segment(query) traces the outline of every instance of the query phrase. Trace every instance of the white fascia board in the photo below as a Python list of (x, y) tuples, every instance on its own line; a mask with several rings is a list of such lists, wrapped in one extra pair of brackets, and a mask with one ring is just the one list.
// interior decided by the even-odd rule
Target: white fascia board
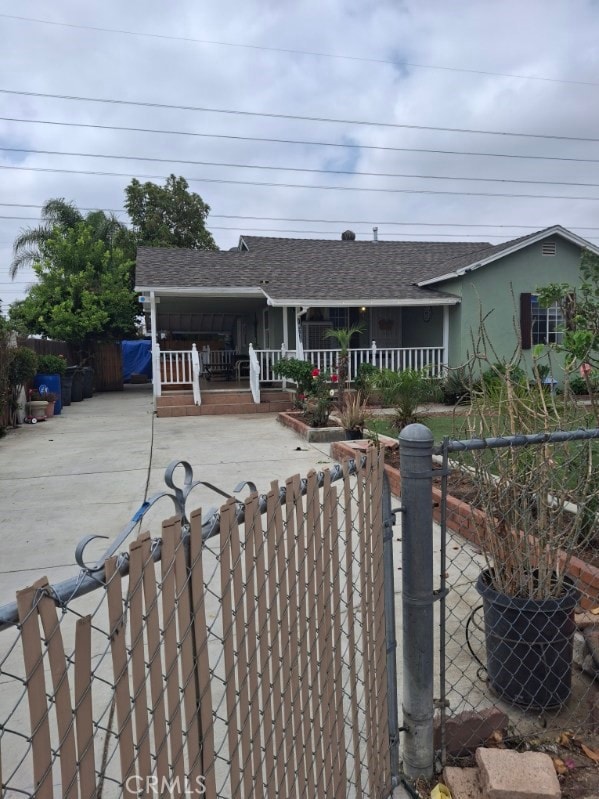
[(306, 308), (325, 307), (389, 307), (442, 306), (459, 304), (462, 298), (456, 297), (437, 297), (413, 299), (397, 299), (381, 298), (377, 300), (346, 300), (332, 299), (328, 300), (288, 299), (273, 299), (267, 296), (268, 304), (274, 307), (297, 306), (305, 306)]
[(252, 298), (261, 298), (265, 295), (259, 288), (235, 287), (168, 287), (156, 286), (150, 287), (136, 286), (133, 290), (139, 293), (146, 293), (153, 291), (156, 295), (167, 296), (174, 296), (219, 297)]
[(470, 264), (459, 269), (434, 278), (419, 282), (418, 286), (423, 287), (459, 277), (518, 251), (551, 236), (558, 235), (583, 249), (587, 249), (599, 256), (599, 247), (559, 225), (550, 228), (533, 234), (525, 240), (486, 258), (474, 261)]

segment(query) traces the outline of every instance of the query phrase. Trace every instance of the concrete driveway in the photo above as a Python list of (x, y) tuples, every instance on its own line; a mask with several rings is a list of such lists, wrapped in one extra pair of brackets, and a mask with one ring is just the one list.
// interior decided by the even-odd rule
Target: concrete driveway
[[(203, 479), (229, 492), (242, 480), (253, 480), (261, 493), (269, 490), (271, 480), (284, 480), (295, 472), (304, 475), (311, 468), (320, 469), (330, 461), (328, 444), (314, 445), (304, 442), (269, 415), (217, 416), (155, 419), (150, 386), (127, 386), (124, 392), (100, 394), (64, 409), (62, 414), (38, 425), (25, 425), (0, 440), (0, 525), (3, 541), (3, 554), (0, 572), (0, 605), (13, 600), (16, 592), (44, 574), (53, 583), (75, 574), (74, 548), (82, 537), (92, 533), (113, 538), (127, 523), (146, 497), (164, 488), (164, 469), (173, 459), (186, 460), (192, 465), (195, 479)], [(172, 514), (173, 504), (162, 500), (143, 522), (156, 535), (161, 520)], [(190, 501), (190, 508), (220, 505), (223, 499), (206, 489), (198, 488)], [(106, 546), (106, 540), (90, 551), (100, 554)]]

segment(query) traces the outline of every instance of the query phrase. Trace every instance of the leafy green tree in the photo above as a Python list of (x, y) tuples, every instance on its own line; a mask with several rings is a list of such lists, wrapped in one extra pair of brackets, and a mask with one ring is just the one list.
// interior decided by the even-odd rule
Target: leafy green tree
[(577, 288), (565, 283), (549, 285), (538, 290), (540, 304), (547, 308), (556, 302), (561, 310), (565, 323), (562, 341), (552, 347), (566, 354), (566, 375), (570, 375), (580, 368), (580, 376), (586, 383), (597, 422), (599, 423), (599, 407), (594, 389), (599, 362), (599, 257), (586, 250), (582, 254), (580, 269), (582, 282)]
[[(90, 212), (84, 217), (75, 204), (62, 198), (54, 198), (46, 202), (41, 211), (42, 222), (39, 226), (23, 230), (14, 242), (13, 249), (13, 259), (10, 269), (10, 274), (13, 279), (22, 268), (31, 266), (45, 255), (44, 246), (57, 228), (63, 231), (70, 230), (85, 221), (93, 232), (94, 237), (110, 248), (114, 247), (122, 249), (132, 261), (135, 257), (135, 240), (131, 231), (113, 215), (99, 210)], [(130, 283), (133, 285), (133, 269)]]
[(182, 247), (194, 249), (217, 250), (216, 244), (205, 225), (210, 208), (198, 194), (189, 191), (188, 184), (184, 178), (171, 174), (163, 187), (149, 181), (143, 184), (134, 178), (125, 191), (126, 196), (125, 207), (131, 219), (137, 244), (141, 246), (162, 247)]
[(57, 225), (43, 244), (43, 257), (32, 266), (39, 281), (31, 287), (25, 299), (12, 305), (10, 311), (10, 321), (16, 329), (24, 332), (38, 334), (68, 342), (80, 350), (81, 360), (88, 356), (96, 341), (117, 340), (135, 333), (138, 304), (130, 283), (133, 264), (121, 248), (110, 246), (97, 238), (95, 230), (86, 222), (81, 222), (67, 229)]

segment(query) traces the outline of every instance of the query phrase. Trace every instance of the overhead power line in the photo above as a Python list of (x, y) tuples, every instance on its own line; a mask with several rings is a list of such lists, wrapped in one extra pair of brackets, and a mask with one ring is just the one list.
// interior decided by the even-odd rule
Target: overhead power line
[(453, 176), (407, 173), (392, 173), (334, 169), (326, 169), (260, 164), (254, 164), (197, 160), (103, 153), (75, 152), (22, 148), (0, 146), (0, 151), (9, 152), (67, 157), (106, 159), (201, 166), (312, 174), (322, 174), (409, 179), (449, 181), (487, 182), (505, 184), (551, 185), (598, 188), (599, 183), (511, 178), (499, 178), (472, 176)]
[(154, 108), (231, 115), (323, 123), (351, 125), (397, 129), (423, 130), (439, 132), (504, 136), (535, 139), (599, 143), (599, 138), (570, 136), (512, 131), (503, 131), (419, 125), (369, 120), (357, 120), (266, 112), (259, 112), (236, 109), (226, 109), (203, 106), (182, 105), (157, 102), (58, 94), (0, 88), (0, 93), (11, 95), (96, 103), (138, 107)]
[[(449, 190), (373, 187), (337, 186), (282, 183), (259, 181), (248, 181), (219, 178), (195, 177), (186, 177), (187, 181), (192, 182), (227, 185), (244, 185), (258, 187), (350, 192), (387, 193), (392, 194), (414, 194), (454, 196), (488, 197), (530, 199), (559, 199), (583, 201), (599, 201), (599, 197), (580, 196), (487, 192), (472, 192)], [(5, 170), (45, 173), (74, 174), (105, 177), (119, 177), (156, 180), (166, 180), (169, 176), (163, 175), (111, 172), (41, 167), (27, 167), (12, 165), (0, 165), (0, 169)]]
[(8, 14), (0, 14), (1, 18), (66, 28), (155, 39), (225, 47), (313, 57), (388, 65), (397, 67), (433, 70), (516, 79), (599, 87), (597, 82), (553, 78), (545, 76), (525, 75), (442, 65), (435, 65), (381, 58), (287, 48), (198, 38), (112, 28), (79, 24)]
[[(484, 228), (516, 230), (532, 230), (536, 231), (548, 226), (544, 223), (535, 225), (516, 224), (440, 222), (405, 220), (382, 220), (331, 219), (296, 217), (282, 217), (224, 214), (217, 214), (210, 212), (210, 219), (235, 219), (264, 222), (287, 222), (317, 224), (356, 225), (397, 226), (468, 228)], [(44, 209), (44, 204), (0, 202), (0, 207), (10, 207)], [(102, 208), (78, 206), (80, 211), (103, 211), (107, 213), (123, 214), (127, 213), (122, 209)], [(581, 226), (564, 224), (563, 227), (572, 230), (599, 230), (599, 226)]]
[(0, 116), (0, 120), (22, 124), (34, 124), (140, 133), (194, 137), (214, 139), (309, 146), (396, 152), (408, 152), (432, 154), (500, 158), (509, 159), (574, 162), (583, 163), (599, 163), (599, 159), (559, 156), (549, 156), (526, 154), (482, 152), (463, 150), (451, 150), (428, 148), (417, 148), (374, 145), (355, 143), (263, 137), (208, 133), (176, 130), (71, 122), (52, 120), (29, 119)]

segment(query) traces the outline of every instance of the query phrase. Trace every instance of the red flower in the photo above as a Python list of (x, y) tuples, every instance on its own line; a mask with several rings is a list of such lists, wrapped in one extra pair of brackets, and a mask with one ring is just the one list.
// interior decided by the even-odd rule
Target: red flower
[(320, 370), (317, 368), (316, 368), (312, 370), (311, 376), (314, 377), (318, 377), (320, 374)]
[(336, 374), (332, 374), (331, 377), (331, 382), (333, 383), (337, 383), (339, 379), (338, 375)]
[(297, 397), (298, 400), (304, 400), (305, 398), (304, 394), (298, 394)]

